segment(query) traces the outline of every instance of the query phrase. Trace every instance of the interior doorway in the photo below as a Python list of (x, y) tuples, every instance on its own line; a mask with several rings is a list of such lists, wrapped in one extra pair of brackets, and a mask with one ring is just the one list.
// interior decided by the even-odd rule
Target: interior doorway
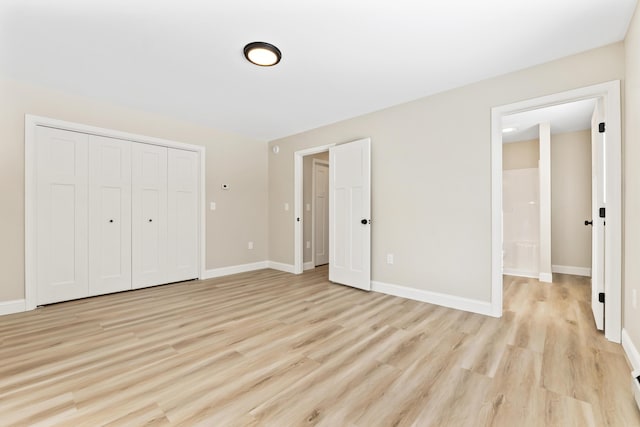
[(503, 218), (503, 144), (503, 119), (508, 116), (528, 111), (589, 99), (600, 99), (602, 108), (606, 111), (606, 145), (603, 149), (604, 176), (603, 181), (607, 196), (606, 211), (606, 226), (607, 230), (604, 241), (604, 292), (606, 296), (605, 324), (604, 329), (606, 338), (615, 342), (621, 342), (621, 223), (622, 219), (621, 204), (621, 131), (620, 108), (620, 85), (619, 80), (498, 107), (492, 108), (492, 313), (500, 317), (502, 310), (502, 292), (504, 223)]

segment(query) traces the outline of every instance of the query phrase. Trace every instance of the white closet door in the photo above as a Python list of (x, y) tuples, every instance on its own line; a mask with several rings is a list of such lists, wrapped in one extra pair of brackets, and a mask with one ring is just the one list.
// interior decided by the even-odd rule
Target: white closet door
[(132, 149), (132, 288), (139, 288), (167, 283), (167, 148), (148, 144), (134, 143)]
[(199, 157), (197, 152), (175, 149), (169, 149), (168, 154), (168, 264), (168, 282), (174, 282), (198, 278), (198, 185), (199, 167)]
[(88, 136), (84, 134), (38, 126), (36, 130), (37, 178), (37, 304), (44, 304), (80, 298), (88, 296)]
[(89, 140), (89, 261), (89, 295), (97, 295), (131, 289), (131, 142), (123, 140), (90, 135)]

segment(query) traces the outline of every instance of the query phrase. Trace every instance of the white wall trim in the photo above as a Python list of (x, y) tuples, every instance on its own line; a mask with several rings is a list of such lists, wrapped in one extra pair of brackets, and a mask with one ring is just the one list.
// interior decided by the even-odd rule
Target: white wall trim
[(632, 370), (636, 370), (640, 369), (640, 353), (637, 348), (632, 341), (630, 337), (625, 329), (623, 329), (621, 335), (621, 343), (624, 350), (632, 366)]
[(305, 271), (308, 270), (315, 269), (315, 266), (313, 261), (309, 261), (311, 262), (306, 262), (303, 264), (303, 268)]
[(207, 270), (205, 271), (203, 279), (208, 279), (230, 275), (235, 274), (252, 271), (268, 268), (268, 261), (262, 261), (260, 262), (250, 263), (246, 264), (224, 267)]
[(299, 273), (295, 273), (295, 269), (294, 265), (277, 262), (271, 261), (267, 261), (268, 268), (285, 272), (294, 274), (298, 274)]
[(490, 302), (481, 301), (418, 289), (408, 287), (394, 284), (390, 284), (376, 281), (371, 281), (372, 291), (414, 300), (429, 303), (454, 309), (496, 317), (500, 316), (494, 316), (492, 306)]
[(605, 336), (609, 341), (620, 342), (622, 326), (622, 286), (621, 282), (622, 266), (622, 212), (621, 207), (622, 199), (621, 190), (622, 168), (620, 80), (607, 82), (501, 106), (491, 108), (491, 144), (492, 244), (491, 250), (492, 286), (491, 302), (494, 315), (499, 316), (502, 310), (502, 240), (502, 116), (510, 114), (585, 99), (604, 98), (607, 124), (607, 175), (606, 180), (608, 198), (607, 207), (607, 230), (605, 246), (608, 254), (605, 269), (605, 292), (607, 296), (607, 309), (605, 313)]
[(591, 268), (585, 267), (568, 266), (560, 265), (552, 265), (552, 272), (555, 273), (567, 274), (579, 276), (591, 277)]
[(5, 315), (17, 313), (26, 311), (26, 303), (25, 299), (16, 300), (6, 301), (0, 302), (0, 315)]
[(39, 116), (26, 114), (25, 119), (25, 310), (35, 309), (37, 304), (37, 262), (36, 258), (37, 248), (36, 230), (37, 208), (36, 198), (37, 182), (36, 159), (36, 127), (41, 126), (137, 142), (197, 152), (199, 156), (200, 169), (199, 174), (199, 202), (198, 217), (199, 231), (198, 253), (199, 266), (198, 271), (199, 279), (203, 279), (205, 274), (206, 246), (205, 175), (205, 146), (189, 144), (153, 137), (124, 132)]
[(507, 268), (503, 268), (503, 274), (506, 275), (520, 277), (539, 279), (539, 273), (537, 272), (532, 272), (523, 270)]
[(538, 279), (540, 282), (549, 283), (553, 283), (553, 280), (552, 273), (540, 273)]
[[(303, 186), (303, 157), (309, 155), (317, 154), (328, 150), (337, 144), (330, 144), (314, 147), (294, 152), (294, 263), (292, 273), (300, 274), (304, 271), (303, 264), (304, 255), (303, 252), (304, 245), (303, 238)], [(296, 221), (296, 218), (300, 218), (300, 221)]]

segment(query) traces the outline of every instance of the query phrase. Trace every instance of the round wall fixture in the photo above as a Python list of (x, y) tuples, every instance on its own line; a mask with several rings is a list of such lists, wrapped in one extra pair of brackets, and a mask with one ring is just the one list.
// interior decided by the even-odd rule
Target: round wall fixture
[(278, 154), (280, 150), (279, 146), (278, 145), (274, 145), (272, 148), (272, 152), (275, 154)]
[(275, 65), (280, 61), (282, 56), (280, 50), (274, 45), (264, 42), (254, 42), (247, 44), (244, 48), (244, 54), (247, 60), (255, 65), (267, 67)]

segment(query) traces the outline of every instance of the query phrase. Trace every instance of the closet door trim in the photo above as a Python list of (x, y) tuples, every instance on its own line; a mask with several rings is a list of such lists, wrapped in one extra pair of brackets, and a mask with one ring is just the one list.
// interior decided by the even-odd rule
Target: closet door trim
[(205, 220), (205, 148), (201, 146), (163, 139), (64, 121), (51, 118), (27, 114), (25, 118), (25, 306), (26, 310), (34, 310), (37, 305), (37, 240), (36, 236), (37, 224), (37, 151), (36, 130), (38, 126), (53, 128), (87, 134), (131, 141), (132, 142), (149, 144), (190, 151), (198, 153), (200, 164), (198, 190), (199, 194), (198, 201), (198, 278), (202, 280), (205, 276), (206, 245)]

